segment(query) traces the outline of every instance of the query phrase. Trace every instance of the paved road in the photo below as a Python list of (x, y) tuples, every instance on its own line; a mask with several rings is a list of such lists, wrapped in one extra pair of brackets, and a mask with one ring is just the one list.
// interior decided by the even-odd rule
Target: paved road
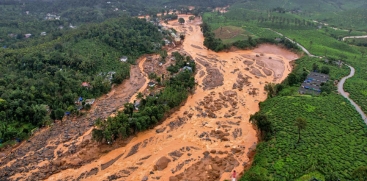
[(308, 56), (313, 57), (318, 57), (314, 55), (313, 55), (304, 47), (300, 44), (287, 37), (280, 33), (269, 28), (266, 29), (268, 29), (281, 36), (282, 36), (291, 42), (296, 44), (298, 47), (302, 49), (302, 51), (304, 51)]
[(343, 38), (342, 40), (345, 41), (345, 39), (354, 39), (367, 38), (367, 35), (362, 35), (364, 36), (348, 36)]
[[(344, 90), (344, 84), (346, 80), (354, 76), (355, 72), (355, 70), (353, 66), (347, 65), (350, 69), (351, 70), (349, 75), (345, 77), (342, 78), (338, 84), (338, 92), (344, 97), (349, 100), (352, 105), (361, 116), (365, 123), (367, 124), (367, 118), (366, 114), (362, 111), (359, 105), (355, 103), (351, 98), (350, 100), (348, 93), (347, 94)], [(286, 37), (282, 34), (271, 29), (268, 29), (278, 34), (279, 35), (284, 37), (293, 43), (296, 43), (308, 56), (313, 57), (320, 57), (318, 56), (312, 55), (308, 50), (301, 45), (287, 37)], [(360, 36), (348, 37), (344, 37), (343, 40), (343, 42), (345, 38), (367, 38), (367, 34), (366, 36)]]
[(355, 107), (356, 111), (360, 114), (365, 123), (367, 124), (367, 118), (366, 114), (362, 111), (359, 105), (355, 103), (351, 98), (350, 100), (348, 93), (347, 94), (344, 90), (344, 84), (346, 80), (354, 76), (355, 72), (355, 69), (352, 67), (348, 65), (347, 65), (350, 69), (351, 71), (349, 75), (345, 77), (342, 78), (338, 84), (338, 92), (344, 97), (349, 100), (351, 104)]

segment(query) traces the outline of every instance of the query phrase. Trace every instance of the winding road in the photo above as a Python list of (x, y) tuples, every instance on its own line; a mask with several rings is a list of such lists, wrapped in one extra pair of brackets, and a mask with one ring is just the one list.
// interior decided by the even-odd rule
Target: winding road
[(287, 37), (280, 33), (269, 28), (265, 28), (267, 29), (274, 32), (275, 33), (285, 38), (291, 42), (295, 44), (300, 48), (301, 48), (303, 52), (305, 52), (308, 56), (313, 57), (318, 57), (318, 56), (313, 55), (304, 47), (300, 44)]
[(345, 41), (345, 39), (356, 39), (367, 38), (367, 35), (362, 35), (364, 36), (348, 36), (343, 38), (342, 40)]
[[(344, 97), (348, 100), (349, 100), (352, 105), (355, 109), (361, 116), (365, 123), (366, 125), (367, 123), (367, 117), (358, 104), (356, 104), (353, 100), (349, 98), (349, 94), (348, 93), (344, 91), (344, 84), (346, 80), (354, 76), (355, 72), (355, 68), (351, 66), (346, 64), (344, 64), (350, 68), (350, 70), (351, 70), (349, 75), (342, 78), (338, 84), (338, 92)], [(279, 35), (284, 37), (293, 43), (294, 43), (304, 51), (308, 56), (313, 57), (317, 57), (321, 58), (321, 57), (313, 55), (304, 47), (298, 43), (285, 36), (284, 35), (269, 28), (268, 29), (278, 34)], [(366, 36), (358, 36), (348, 37), (344, 37), (343, 40), (347, 38), (367, 38), (367, 34)]]
[(344, 97), (349, 100), (351, 104), (355, 107), (356, 111), (360, 114), (365, 123), (367, 124), (367, 118), (366, 114), (362, 111), (359, 105), (355, 103), (351, 98), (350, 100), (348, 93), (345, 92), (343, 87), (346, 80), (349, 78), (353, 77), (355, 73), (355, 69), (352, 67), (348, 65), (347, 65), (350, 69), (351, 70), (349, 75), (345, 77), (342, 78), (338, 84), (338, 92)]

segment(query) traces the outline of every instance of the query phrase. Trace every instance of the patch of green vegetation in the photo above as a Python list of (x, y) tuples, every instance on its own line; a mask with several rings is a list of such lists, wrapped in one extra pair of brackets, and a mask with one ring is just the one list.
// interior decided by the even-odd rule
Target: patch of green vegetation
[[(121, 62), (119, 57), (127, 56), (130, 63), (134, 63), (135, 59), (144, 54), (152, 53), (160, 49), (163, 36), (153, 24), (136, 18), (125, 17), (118, 19), (113, 19), (100, 24), (87, 25), (73, 31), (69, 31), (60, 38), (49, 41), (45, 39), (36, 39), (16, 44), (17, 49), (0, 49), (0, 95), (0, 138), (3, 142), (16, 138), (25, 139), (32, 128), (48, 124), (51, 119), (61, 120), (66, 111), (77, 114), (78, 112), (74, 102), (80, 96), (84, 98), (95, 98), (109, 91), (113, 83), (118, 84), (130, 76), (130, 64)], [(82, 85), (83, 81), (87, 84)]]
[[(134, 104), (130, 103), (125, 103), (125, 109), (118, 113), (116, 117), (110, 117), (106, 120), (96, 120), (96, 128), (92, 132), (93, 139), (99, 142), (106, 142), (111, 143), (119, 137), (124, 138), (137, 133), (148, 129), (160, 122), (171, 109), (180, 105), (189, 95), (189, 91), (193, 89), (195, 85), (195, 80), (193, 72), (188, 70), (184, 70), (179, 72), (170, 78), (164, 81), (164, 89), (157, 93), (153, 96), (140, 94), (138, 100), (140, 103), (137, 110)], [(176, 52), (175, 57), (180, 57), (180, 62), (184, 61), (185, 57)], [(194, 68), (195, 66), (195, 62), (190, 62), (190, 66)], [(172, 66), (182, 66), (181, 63)], [(190, 60), (190, 57), (186, 58)]]
[[(235, 16), (230, 14), (233, 11), (229, 11), (229, 12), (222, 15), (223, 14), (211, 13), (205, 13), (203, 16), (203, 20), (204, 22), (208, 22), (213, 30), (215, 29), (219, 29), (227, 26), (234, 27), (241, 27), (246, 33), (244, 34), (254, 36), (254, 38), (272, 38), (280, 37), (279, 35), (270, 30), (269, 29), (256, 26), (256, 24), (250, 22), (246, 23), (243, 23), (243, 20), (237, 20), (237, 18), (242, 16)], [(248, 38), (246, 37), (245, 37), (241, 40), (245, 40)], [(248, 12), (249, 15), (252, 15), (252, 12)], [(242, 15), (247, 18), (247, 12), (246, 15)], [(232, 16), (236, 17), (232, 19)], [(256, 18), (255, 16), (252, 18)], [(248, 10), (243, 10), (246, 11)]]
[(285, 0), (250, 0), (248, 1), (239, 1), (232, 6), (237, 7), (242, 7), (247, 9), (256, 10), (269, 10), (279, 8), (286, 10), (293, 10), (297, 13), (309, 15), (321, 14), (325, 12), (335, 12), (342, 11), (346, 9), (351, 9), (359, 7), (366, 2), (362, 0), (351, 1), (335, 0), (324, 0), (326, 1), (314, 0), (305, 1), (299, 0), (291, 0), (293, 1)]
[(314, 171), (316, 172), (313, 172), (306, 174), (299, 178), (294, 181), (309, 181), (313, 179), (317, 179), (319, 181), (325, 181), (325, 176), (318, 172), (318, 171)]
[(343, 59), (347, 58), (344, 56), (348, 56), (358, 55), (359, 51), (345, 43), (329, 36), (321, 30), (298, 30), (278, 29), (274, 29), (277, 31), (298, 42), (302, 45), (309, 50), (310, 53), (320, 56), (331, 56)]
[(349, 38), (344, 41), (350, 44), (358, 46), (362, 46), (367, 47), (367, 38), (351, 38), (349, 39)]
[(344, 11), (336, 13), (324, 13), (316, 17), (315, 18), (323, 22), (326, 22), (332, 26), (348, 29), (364, 31), (367, 29), (367, 11), (366, 13), (367, 4), (365, 4), (365, 5)]
[(215, 36), (216, 38), (220, 38), (223, 42), (223, 43), (228, 44), (233, 43), (240, 40), (248, 39), (249, 36), (252, 36), (252, 34), (239, 27), (231, 26), (224, 26), (214, 30)]
[[(274, 98), (269, 98), (264, 102), (260, 103), (260, 114), (264, 114), (271, 123), (273, 136), (269, 141), (262, 142), (258, 145), (252, 168), (247, 172), (241, 180), (307, 180), (314, 178), (321, 180), (332, 180), (338, 178), (342, 180), (354, 180), (354, 171), (361, 166), (367, 165), (367, 157), (362, 159), (359, 156), (365, 157), (364, 149), (367, 145), (367, 127), (361, 119), (359, 114), (355, 110), (348, 101), (334, 91), (329, 94), (322, 93), (320, 96), (300, 95), (295, 94), (290, 90), (297, 91), (300, 83), (289, 86), (289, 79), (283, 82), (283, 88)], [(315, 65), (328, 67), (330, 70), (330, 81), (339, 79), (349, 73), (348, 67), (344, 66), (340, 67), (332, 63), (315, 58), (304, 57), (296, 61), (296, 66), (292, 73), (302, 81), (303, 73), (312, 70)], [(299, 143), (297, 142), (299, 133), (294, 121), (300, 117), (306, 118), (307, 126), (300, 133), (301, 138)]]
[[(121, 56), (123, 56), (118, 50), (113, 47), (109, 46), (103, 42), (99, 40), (96, 40), (86, 39), (71, 45), (70, 47), (66, 47), (67, 49), (71, 49), (75, 51), (74, 53), (81, 56), (86, 59), (97, 60), (99, 60), (94, 63), (98, 63), (94, 66), (98, 66), (98, 71), (100, 71), (106, 73), (110, 71), (115, 71), (120, 68), (122, 67), (121, 64), (120, 60)], [(132, 57), (128, 57), (128, 60), (132, 60)]]

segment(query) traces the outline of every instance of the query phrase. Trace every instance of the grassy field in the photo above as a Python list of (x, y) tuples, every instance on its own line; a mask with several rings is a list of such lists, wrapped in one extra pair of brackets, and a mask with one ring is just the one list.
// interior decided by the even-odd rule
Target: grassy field
[(203, 17), (204, 21), (209, 23), (212, 29), (215, 30), (220, 30), (221, 27), (229, 27), (234, 28), (235, 26), (238, 30), (238, 28), (242, 28), (242, 30), (246, 36), (242, 37), (247, 40), (247, 35), (250, 35), (255, 38), (263, 37), (264, 38), (273, 38), (280, 37), (280, 36), (272, 31), (269, 30), (269, 29), (257, 26), (256, 24), (252, 22), (248, 22), (244, 23), (244, 22), (233, 19), (228, 18), (227, 16), (219, 15), (216, 13), (205, 13)]
[(246, 31), (242, 28), (241, 27), (229, 26), (223, 26), (225, 27), (221, 27), (215, 30), (214, 31), (216, 38), (218, 38), (222, 39), (224, 43), (232, 43), (239, 40), (247, 39), (249, 35), (250, 36), (254, 36), (252, 34)]

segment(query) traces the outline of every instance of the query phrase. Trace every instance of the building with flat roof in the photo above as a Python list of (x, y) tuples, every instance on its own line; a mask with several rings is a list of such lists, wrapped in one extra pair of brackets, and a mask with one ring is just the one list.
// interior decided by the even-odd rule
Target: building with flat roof
[(329, 79), (329, 75), (313, 72), (311, 72), (307, 77), (300, 87), (299, 92), (301, 94), (320, 94), (321, 92), (321, 85), (322, 83), (326, 83)]

